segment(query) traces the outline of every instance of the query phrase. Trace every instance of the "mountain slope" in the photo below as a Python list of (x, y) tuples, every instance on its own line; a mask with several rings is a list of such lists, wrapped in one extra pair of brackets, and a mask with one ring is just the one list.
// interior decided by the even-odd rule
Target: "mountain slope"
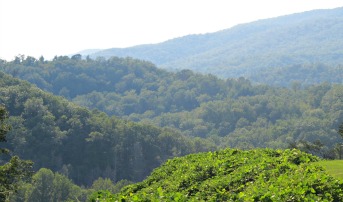
[(13, 61), (0, 64), (0, 69), (15, 76), (30, 81), (42, 89), (70, 98), (74, 102), (92, 109), (97, 109), (105, 112), (109, 115), (114, 115), (135, 121), (140, 121), (163, 127), (171, 127), (180, 131), (187, 136), (208, 138), (223, 147), (249, 148), (260, 147), (283, 148), (299, 141), (322, 142), (322, 150), (313, 152), (317, 155), (333, 158), (337, 154), (333, 151), (340, 139), (336, 129), (343, 120), (343, 84), (332, 85), (325, 83), (302, 88), (300, 83), (294, 83), (291, 89), (261, 85), (252, 85), (249, 80), (243, 78), (222, 80), (212, 75), (196, 74), (189, 70), (184, 70), (177, 73), (171, 73), (157, 68), (150, 63), (130, 58), (121, 58), (113, 57), (107, 60), (101, 59), (96, 60), (64, 57), (59, 57), (51, 61), (36, 61), (31, 64), (33, 59), (29, 57), (19, 62)]
[(12, 130), (8, 134), (7, 148), (23, 158), (32, 160), (37, 170), (42, 167), (48, 168), (62, 173), (80, 185), (89, 185), (99, 177), (109, 178), (115, 181), (126, 179), (133, 181), (139, 181), (149, 174), (151, 170), (159, 165), (167, 159), (175, 156), (213, 149), (212, 145), (207, 145), (208, 141), (188, 138), (173, 130), (159, 128), (151, 125), (135, 123), (108, 116), (97, 110), (91, 111), (76, 105), (64, 99), (45, 92), (24, 81), (19, 80), (0, 72), (0, 104), (5, 106), (10, 115), (8, 124), (12, 126)]
[(152, 63), (140, 60), (129, 58), (123, 58), (113, 57), (107, 60), (77, 60), (72, 58), (60, 56), (52, 61), (40, 61), (36, 60), (33, 64), (28, 64), (32, 57), (28, 57), (24, 60), (20, 62), (13, 61), (0, 64), (0, 70), (33, 83), (43, 90), (49, 91), (57, 95), (61, 95), (71, 99), (79, 104), (93, 108), (95, 107), (111, 115), (126, 116), (133, 113), (138, 114), (142, 114), (148, 111), (152, 111), (155, 116), (167, 112), (189, 111), (198, 107), (204, 102), (218, 100), (231, 95), (237, 97), (253, 94), (253, 88), (248, 80), (242, 78), (238, 80), (231, 79), (223, 80), (211, 75), (206, 75), (196, 74), (189, 70), (185, 70), (178, 73), (172, 73), (155, 67)]
[(118, 48), (103, 50), (90, 55), (92, 57), (128, 56), (151, 61), (161, 67), (172, 69), (189, 69), (218, 75), (222, 77), (230, 77), (247, 76), (248, 71), (251, 74), (256, 73), (261, 69), (271, 67), (287, 66), (297, 64), (324, 63), (330, 65), (343, 64), (343, 8), (338, 8), (329, 10), (318, 10), (263, 20), (245, 24), (238, 25), (232, 28), (209, 34), (191, 35), (170, 40), (162, 43), (149, 45), (143, 45), (127, 48), (118, 49)]

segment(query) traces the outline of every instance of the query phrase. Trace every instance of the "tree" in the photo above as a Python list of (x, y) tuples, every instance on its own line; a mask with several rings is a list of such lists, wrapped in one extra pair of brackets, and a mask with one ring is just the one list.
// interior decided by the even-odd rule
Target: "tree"
[(113, 193), (115, 192), (115, 186), (111, 180), (112, 179), (107, 178), (103, 179), (105, 178), (99, 177), (98, 179), (94, 181), (91, 187), (92, 189), (97, 190), (107, 190)]
[[(0, 201), (9, 201), (11, 195), (18, 190), (20, 182), (29, 180), (32, 174), (32, 167), (33, 163), (30, 161), (26, 161), (20, 160), (18, 156), (13, 156), (6, 164), (2, 158), (0, 160)], [(5, 122), (5, 120), (8, 116), (8, 114), (3, 106), (0, 106), (0, 142), (6, 142), (6, 135), (10, 128)], [(9, 150), (0, 147), (0, 154), (9, 154)]]
[(339, 127), (338, 133), (339, 133), (342, 138), (343, 138), (343, 123), (341, 123), (341, 125)]
[[(343, 143), (339, 144), (336, 144), (335, 148), (334, 148), (336, 152), (337, 154), (338, 152), (338, 158), (341, 159), (342, 159), (343, 147)], [(339, 135), (343, 138), (343, 123), (341, 123), (341, 125), (339, 127), (338, 131)]]
[(40, 56), (39, 61), (42, 63), (44, 63), (45, 60), (43, 56)]
[[(10, 129), (10, 127), (4, 123), (4, 122), (8, 115), (3, 106), (0, 106), (0, 142), (6, 142), (6, 135), (7, 133)], [(0, 154), (5, 153), (9, 152), (8, 151), (8, 150), (1, 148), (0, 149)]]
[(81, 54), (77, 54), (75, 55), (74, 55), (70, 58), (73, 60), (81, 60), (82, 58)]
[(31, 187), (26, 193), (26, 197), (28, 201), (44, 202), (45, 201), (70, 201), (78, 198), (81, 194), (81, 189), (77, 186), (72, 183), (72, 181), (65, 176), (58, 173), (53, 173), (50, 169), (42, 168), (32, 177), (33, 181)]

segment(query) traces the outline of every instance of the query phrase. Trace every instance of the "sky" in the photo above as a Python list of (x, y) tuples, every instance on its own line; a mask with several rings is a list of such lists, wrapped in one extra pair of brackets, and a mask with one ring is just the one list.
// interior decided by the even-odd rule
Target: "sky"
[(191, 34), (198, 34), (214, 32), (229, 28), (235, 25), (258, 20), (317, 9), (326, 9), (343, 7), (343, 0), (218, 0), (0, 0), (0, 59), (11, 60), (19, 54), (36, 57), (44, 56), (47, 60), (56, 56), (73, 54), (86, 49), (122, 48), (142, 44), (160, 43), (166, 40)]

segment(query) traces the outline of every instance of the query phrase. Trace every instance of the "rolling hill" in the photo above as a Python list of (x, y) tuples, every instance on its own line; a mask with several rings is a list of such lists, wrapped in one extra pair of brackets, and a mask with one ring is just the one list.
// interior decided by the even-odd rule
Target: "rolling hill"
[(342, 201), (342, 190), (343, 186), (342, 182), (327, 174), (324, 169), (311, 163), (319, 160), (315, 157), (297, 150), (278, 150), (264, 149), (244, 151), (233, 149), (226, 149), (221, 151), (193, 154), (184, 157), (171, 159), (161, 166), (153, 171), (153, 173), (143, 181), (123, 188), (119, 194), (112, 195), (107, 192), (99, 192), (99, 194), (94, 196), (93, 201), (103, 201)]
[(76, 105), (62, 98), (43, 91), (33, 85), (0, 72), (0, 105), (6, 107), (10, 117), (7, 123), (13, 127), (8, 133), (7, 138), (8, 142), (0, 144), (22, 158), (32, 160), (36, 170), (43, 167), (62, 173), (80, 185), (89, 185), (99, 177), (109, 178), (114, 181), (125, 179), (133, 181), (139, 181), (143, 179), (156, 167), (169, 158), (196, 152), (212, 150), (214, 146), (204, 146), (209, 141), (186, 137), (173, 130), (160, 128), (146, 124), (127, 121), (114, 117), (110, 117), (97, 110), (90, 110)]
[[(32, 82), (40, 88), (65, 97), (77, 104), (137, 122), (142, 122), (164, 127), (171, 127), (189, 137), (201, 137), (213, 141), (220, 147), (251, 148), (259, 147), (284, 148), (299, 141), (319, 142), (323, 143), (321, 152), (315, 151), (316, 155), (334, 158), (335, 152), (331, 152), (340, 140), (337, 131), (339, 124), (343, 122), (343, 85), (323, 83), (301, 88), (300, 84), (294, 85), (291, 89), (261, 85), (252, 85), (250, 81), (243, 78), (235, 79), (220, 79), (212, 75), (196, 74), (189, 70), (184, 70), (177, 73), (172, 73), (157, 68), (151, 63), (130, 58), (121, 58), (113, 57), (107, 60), (101, 59), (83, 59), (74, 57), (60, 56), (51, 61), (42, 61), (29, 57), (21, 61), (13, 61), (0, 63), (0, 70), (19, 78)], [(296, 147), (304, 147), (301, 142)]]
[[(241, 24), (234, 27), (213, 33), (190, 35), (173, 39), (157, 44), (140, 45), (127, 48), (115, 48), (103, 50), (90, 54), (90, 58), (103, 57), (108, 58), (112, 56), (126, 57), (127, 56), (150, 61), (160, 67), (170, 69), (190, 69), (200, 72), (211, 73), (226, 78), (244, 76), (258, 82), (263, 82), (265, 80), (256, 78), (260, 71), (270, 68), (277, 67), (287, 67), (302, 64), (314, 64), (323, 63), (329, 66), (336, 66), (343, 63), (343, 42), (342, 38), (343, 32), (343, 8), (335, 8), (337, 9), (317, 10), (257, 21), (245, 24)], [(343, 74), (342, 66), (337, 73)], [(277, 73), (267, 70), (274, 75), (278, 75)], [(305, 73), (299, 72), (301, 74), (307, 78)], [(79, 53), (87, 55), (85, 51)]]

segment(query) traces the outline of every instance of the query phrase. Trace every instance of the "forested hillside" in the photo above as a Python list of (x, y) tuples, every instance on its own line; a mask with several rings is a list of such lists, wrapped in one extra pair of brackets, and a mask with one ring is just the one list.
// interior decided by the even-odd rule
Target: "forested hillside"
[(9, 62), (3, 61), (0, 66), (3, 71), (36, 84), (40, 88), (68, 98), (78, 104), (103, 111), (110, 115), (114, 115), (138, 122), (139, 121), (163, 127), (167, 126), (179, 131), (187, 137), (202, 137), (210, 140), (220, 147), (253, 148), (258, 147), (285, 148), (290, 146), (307, 148), (306, 141), (315, 144), (320, 150), (314, 151), (316, 155), (332, 158), (337, 157), (337, 153), (333, 152), (341, 139), (337, 132), (339, 124), (343, 121), (343, 84), (336, 84), (324, 83), (303, 87), (301, 82), (294, 82), (291, 88), (285, 88), (262, 85), (252, 85), (249, 80), (243, 78), (222, 80), (212, 75), (201, 75), (188, 70), (172, 73), (157, 68), (151, 63), (130, 58), (121, 58), (113, 57), (107, 60), (102, 58), (94, 60), (88, 58), (83, 60), (79, 54), (70, 58), (65, 56), (57, 57), (52, 61), (46, 61), (42, 58), (37, 59), (30, 57), (18, 57), (13, 61)]
[[(94, 202), (121, 201), (274, 201), (343, 201), (342, 161), (343, 157), (343, 7), (334, 9), (317, 10), (251, 22), (213, 33), (183, 36), (157, 44), (140, 45), (127, 48), (91, 49), (67, 56), (56, 56), (50, 60), (18, 54), (12, 61), (0, 60), (0, 202), (35, 202), (90, 201)], [(49, 40), (50, 35), (38, 30), (39, 26), (30, 34), (42, 34), (37, 46), (31, 53), (35, 55), (37, 49), (48, 56), (58, 50), (50, 44), (45, 51), (42, 43)], [(76, 27), (72, 16), (57, 19), (47, 15), (48, 20), (65, 25), (62, 29), (75, 45), (80, 45), (65, 30)], [(9, 42), (19, 38), (8, 34), (8, 44), (14, 47), (0, 53), (2, 58), (19, 50), (28, 50), (33, 47), (20, 48), (28, 44)], [(61, 50), (74, 49), (66, 39), (64, 44), (58, 44)], [(93, 4), (77, 17), (85, 20), (87, 9), (94, 10)], [(55, 11), (55, 6), (45, 5), (44, 12)], [(36, 4), (30, 2), (25, 11), (38, 14), (28, 7)], [(155, 22), (142, 19), (140, 24), (147, 27), (144, 22)], [(170, 10), (174, 3), (162, 7)], [(100, 30), (102, 23), (94, 23), (100, 26), (92, 30)], [(69, 9), (67, 14), (74, 14), (74, 9)], [(65, 20), (71, 21), (73, 26), (68, 26)], [(123, 26), (130, 19), (126, 15)], [(151, 19), (159, 15), (148, 15)]]
[(295, 85), (308, 86), (315, 84), (325, 83), (323, 82), (332, 83), (343, 84), (343, 65), (327, 65), (320, 63), (315, 64), (300, 64), (285, 66), (274, 67), (270, 67), (265, 69), (259, 70), (259, 72), (247, 72), (245, 76), (256, 83), (267, 83), (273, 86), (284, 86), (291, 87)]
[(98, 110), (91, 111), (85, 108), (75, 105), (64, 99), (45, 92), (30, 84), (7, 75), (0, 73), (0, 104), (5, 106), (9, 114), (8, 124), (13, 127), (8, 133), (6, 147), (14, 153), (24, 159), (33, 160), (35, 169), (44, 167), (61, 173), (67, 176), (79, 185), (90, 185), (98, 177), (109, 178), (114, 181), (125, 179), (133, 181), (139, 181), (143, 179), (155, 168), (167, 159), (178, 156), (201, 151), (206, 151), (215, 149), (214, 145), (205, 140), (193, 139), (184, 136), (175, 130), (159, 128), (151, 125), (130, 122), (114, 117), (110, 117)]
[[(152, 63), (130, 58), (121, 58), (113, 57), (107, 60), (103, 58), (81, 60), (80, 55), (76, 55), (70, 58), (66, 56), (55, 57), (53, 61), (46, 61), (42, 58), (38, 60), (29, 56), (27, 57), (21, 56), (10, 62), (3, 61), (0, 65), (0, 69), (7, 73), (35, 84), (42, 89), (73, 100), (77, 103), (92, 108), (97, 108), (111, 115), (126, 116), (133, 114), (142, 114), (147, 112), (155, 116), (168, 112), (172, 112), (189, 111), (199, 107), (201, 103), (216, 100), (220, 100), (226, 97), (238, 97), (254, 94), (253, 89), (259, 87), (253, 87), (248, 80), (241, 78), (237, 80), (233, 79), (222, 80), (212, 75), (206, 75), (196, 74), (188, 70), (184, 70), (177, 73), (172, 73), (156, 68)], [(262, 87), (261, 91), (265, 91)]]
[[(343, 64), (343, 41), (341, 36), (343, 35), (343, 8), (326, 10), (318, 10), (267, 19), (239, 25), (231, 28), (213, 33), (186, 36), (170, 40), (162, 43), (149, 45), (142, 45), (123, 49), (115, 48), (100, 51), (89, 55), (93, 58), (100, 56), (108, 58), (113, 56), (126, 57), (128, 56), (151, 61), (159, 67), (170, 69), (189, 69), (200, 72), (213, 74), (225, 78), (233, 77), (237, 78), (243, 76), (257, 82), (268, 83), (277, 83), (279, 79), (275, 71), (266, 71), (265, 68), (282, 68), (297, 65), (306, 65), (311, 68), (312, 73), (320, 77), (313, 81), (311, 76), (305, 72), (295, 70), (298, 74), (297, 78), (310, 84), (317, 83), (317, 80), (321, 81), (329, 81), (342, 83), (343, 71), (342, 66), (336, 67), (337, 66)], [(315, 68), (318, 64), (324, 64), (329, 70), (320, 78), (322, 71)], [(258, 79), (263, 77), (259, 72), (263, 70), (263, 74), (267, 74), (268, 80)], [(335, 68), (338, 68), (341, 77), (336, 77)], [(291, 85), (285, 79), (281, 85)], [(86, 51), (84, 57), (89, 53)]]
[(128, 186), (122, 189), (119, 194), (112, 195), (107, 192), (101, 192), (93, 197), (93, 200), (104, 201), (343, 201), (343, 186), (342, 182), (327, 174), (322, 168), (310, 163), (318, 161), (318, 158), (302, 152), (298, 150), (279, 150), (263, 149), (247, 151), (243, 151), (234, 149), (226, 149), (226, 150), (189, 155), (184, 157), (176, 158), (168, 161), (160, 167), (154, 170), (150, 176), (142, 182)]

